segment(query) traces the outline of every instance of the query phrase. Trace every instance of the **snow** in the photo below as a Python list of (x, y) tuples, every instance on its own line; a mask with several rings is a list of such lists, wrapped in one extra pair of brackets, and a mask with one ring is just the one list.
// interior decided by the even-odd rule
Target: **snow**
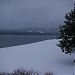
[(74, 65), (73, 61), (74, 59), (73, 55), (68, 55), (64, 53), (62, 53), (62, 52), (58, 46), (55, 44), (57, 44), (59, 40), (54, 39), (52, 40), (47, 40), (40, 42), (30, 44), (17, 46), (5, 48), (1, 48), (0, 51), (0, 72), (2, 71), (7, 72), (11, 72), (18, 68), (22, 68), (22, 67), (26, 69), (33, 69), (40, 72), (53, 72), (60, 75), (66, 75), (64, 74), (68, 75), (70, 74), (72, 75), (74, 72)]

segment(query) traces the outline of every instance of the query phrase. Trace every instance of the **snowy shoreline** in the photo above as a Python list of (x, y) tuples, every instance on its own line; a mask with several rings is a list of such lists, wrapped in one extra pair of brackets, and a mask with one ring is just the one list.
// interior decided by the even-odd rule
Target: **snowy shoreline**
[(50, 72), (48, 71), (53, 72), (59, 74), (73, 74), (74, 72), (74, 65), (73, 60), (74, 58), (72, 54), (71, 56), (64, 53), (63, 54), (59, 47), (57, 47), (58, 40), (56, 39), (52, 39), (54, 40), (46, 40), (41, 42), (31, 43), (33, 44), (22, 45), (11, 47), (5, 48), (1, 48), (0, 51), (0, 72), (2, 71), (7, 72), (11, 72), (18, 68), (22, 68), (22, 67), (26, 69), (31, 69), (38, 70), (40, 72)]

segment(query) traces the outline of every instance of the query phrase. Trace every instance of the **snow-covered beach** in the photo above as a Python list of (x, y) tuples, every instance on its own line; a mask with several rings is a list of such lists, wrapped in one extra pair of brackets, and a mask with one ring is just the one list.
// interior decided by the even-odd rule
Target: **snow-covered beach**
[(74, 58), (72, 54), (71, 56), (64, 53), (63, 54), (59, 47), (57, 47), (58, 40), (54, 39), (52, 40), (47, 40), (40, 42), (38, 42), (30, 44), (15, 46), (11, 47), (3, 48), (0, 49), (0, 72), (2, 71), (7, 72), (11, 72), (18, 68), (22, 68), (22, 67), (26, 69), (33, 69), (40, 72), (53, 72), (57, 74), (67, 74), (65, 75), (69, 74), (73, 74), (74, 72), (74, 64), (73, 62)]

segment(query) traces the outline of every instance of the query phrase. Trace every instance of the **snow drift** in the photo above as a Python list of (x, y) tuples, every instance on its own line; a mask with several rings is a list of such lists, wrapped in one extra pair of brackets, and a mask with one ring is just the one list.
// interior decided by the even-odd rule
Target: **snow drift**
[(40, 42), (30, 44), (17, 46), (5, 48), (1, 48), (0, 51), (0, 72), (2, 71), (7, 72), (11, 72), (18, 68), (22, 68), (22, 67), (26, 69), (33, 69), (40, 72), (50, 72), (48, 71), (53, 72), (59, 74), (73, 74), (74, 72), (74, 66), (73, 59), (74, 59), (73, 55), (69, 56), (71, 55), (66, 55), (64, 52), (63, 54), (59, 47), (57, 47), (58, 40), (54, 39), (55, 40), (47, 40)]

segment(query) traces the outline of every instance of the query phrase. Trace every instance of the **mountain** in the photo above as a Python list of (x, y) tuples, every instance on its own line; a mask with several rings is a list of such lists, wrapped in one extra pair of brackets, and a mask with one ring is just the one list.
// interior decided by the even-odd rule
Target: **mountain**
[(0, 34), (7, 34), (20, 35), (55, 35), (59, 34), (57, 29), (49, 28), (30, 28), (32, 27), (28, 28), (18, 29), (10, 29), (4, 30), (0, 30)]

